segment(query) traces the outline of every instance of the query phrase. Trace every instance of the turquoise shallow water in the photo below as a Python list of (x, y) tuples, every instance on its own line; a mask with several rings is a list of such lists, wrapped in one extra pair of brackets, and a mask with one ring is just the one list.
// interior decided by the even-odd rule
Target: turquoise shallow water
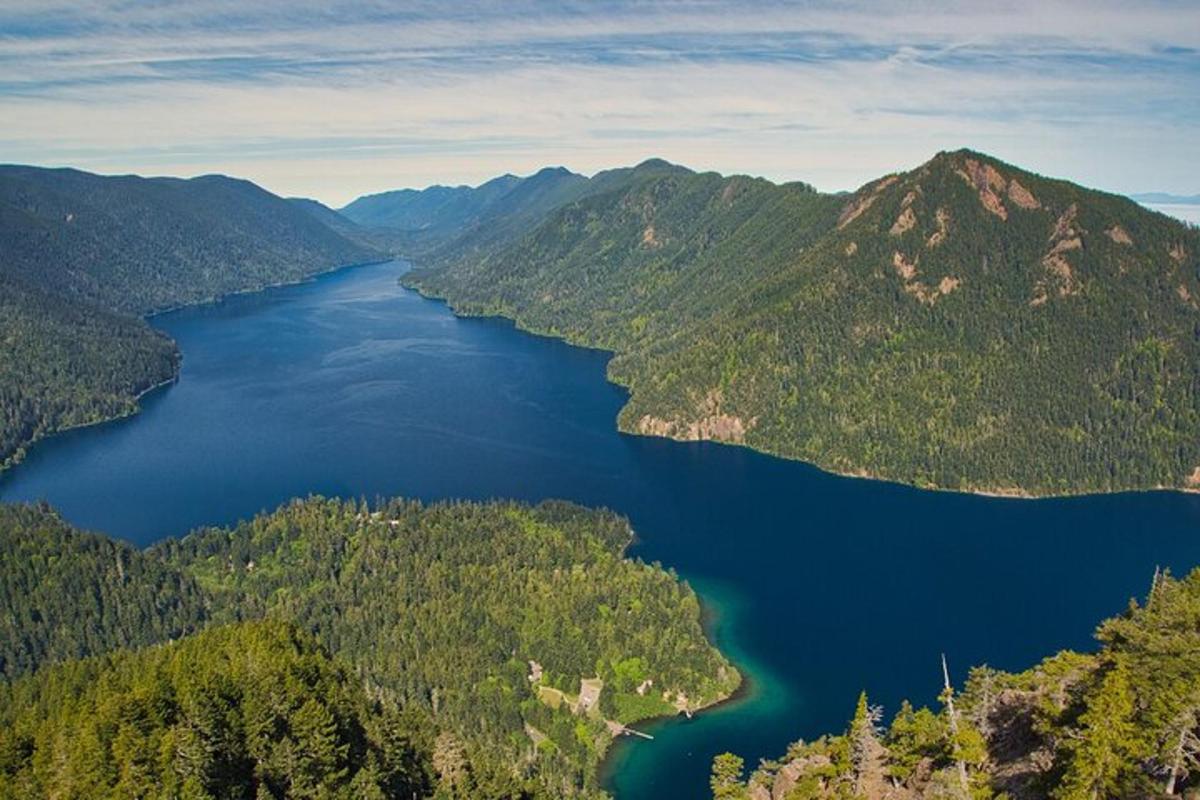
[(138, 417), (62, 435), (37, 445), (26, 463), (0, 477), (0, 499), (49, 499), (73, 522), (144, 544), (204, 524), (227, 523), (303, 494), (539, 499), (558, 496), (628, 514), (640, 538), (631, 554), (670, 566), (695, 585), (716, 615), (712, 634), (751, 679), (743, 697), (692, 720), (667, 720), (648, 725), (656, 740), (623, 742), (609, 765), (609, 783), (622, 800), (704, 797), (711, 755), (730, 749), (753, 761), (781, 753), (789, 740), (843, 727), (861, 688), (892, 712), (903, 697), (932, 703), (939, 685), (941, 651), (959, 678), (972, 663), (1019, 669), (1062, 647), (1087, 647), (1094, 624), (1145, 590), (1156, 564), (1183, 571), (1200, 562), (1200, 497), (1150, 492), (1034, 502), (927, 492), (891, 484), (832, 476), (805, 465), (711, 443), (680, 443), (618, 434), (613, 425), (625, 393), (603, 380), (608, 355), (521, 333), (501, 320), (456, 319), (445, 307), (399, 288), (400, 263), (350, 269), (307, 283), (162, 315), (153, 322), (178, 340), (185, 356), (180, 382), (150, 396)]

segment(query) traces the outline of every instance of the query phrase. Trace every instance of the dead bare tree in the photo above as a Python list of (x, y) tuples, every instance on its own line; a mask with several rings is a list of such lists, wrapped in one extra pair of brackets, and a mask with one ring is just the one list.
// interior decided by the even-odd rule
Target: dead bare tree
[[(948, 715), (949, 727), (953, 742), (953, 746), (956, 756), (958, 755), (958, 748), (959, 722), (953, 699), (954, 695), (953, 688), (950, 682), (946, 658), (944, 652), (941, 657), (944, 682), (944, 697)], [(960, 786), (965, 796), (969, 796), (969, 786), (966, 763), (958, 756), (956, 762), (959, 778)]]
[(1193, 768), (1200, 766), (1200, 739), (1196, 731), (1200, 715), (1200, 706), (1193, 705), (1187, 708), (1178, 718), (1174, 726), (1178, 731), (1167, 778), (1164, 787), (1164, 795), (1174, 795), (1178, 781), (1187, 777)]

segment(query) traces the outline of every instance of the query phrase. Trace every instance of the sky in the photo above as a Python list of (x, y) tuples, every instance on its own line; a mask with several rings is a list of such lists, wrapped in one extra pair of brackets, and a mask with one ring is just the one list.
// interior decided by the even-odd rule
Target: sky
[(478, 183), (500, 173), (526, 174), (550, 164), (588, 173), (657, 156), (696, 168), (809, 182), (824, 190), (852, 189), (881, 174), (918, 165), (940, 150), (972, 147), (1032, 170), (1116, 192), (1200, 193), (1200, 0), (1053, 2), (720, 2), (418, 2), (283, 0), (36, 0), (0, 0), (0, 161), (74, 167), (105, 173), (192, 175), (217, 172), (249, 178), (279, 194), (310, 196), (337, 207), (364, 193), (434, 184)]

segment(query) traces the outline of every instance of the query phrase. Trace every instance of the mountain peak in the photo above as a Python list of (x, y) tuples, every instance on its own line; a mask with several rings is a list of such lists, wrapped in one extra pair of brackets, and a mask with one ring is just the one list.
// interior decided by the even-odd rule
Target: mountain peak
[(566, 176), (574, 174), (571, 171), (563, 166), (547, 166), (537, 171), (532, 177), (536, 178), (540, 177), (561, 176)]
[(641, 162), (634, 167), (634, 172), (663, 171), (677, 171), (690, 173), (693, 171), (685, 167), (668, 161), (658, 157), (651, 157)]

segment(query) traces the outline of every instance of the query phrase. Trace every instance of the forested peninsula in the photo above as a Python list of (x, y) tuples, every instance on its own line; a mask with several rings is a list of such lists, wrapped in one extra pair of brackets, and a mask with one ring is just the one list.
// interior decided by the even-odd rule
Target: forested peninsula
[(705, 638), (697, 595), (669, 571), (623, 557), (632, 534), (625, 518), (568, 504), (361, 502), (309, 498), (228, 529), (204, 529), (142, 549), (73, 529), (47, 507), (0, 505), (0, 675), (0, 797), (364, 797), (525, 798), (603, 797), (596, 772), (600, 759), (625, 726), (649, 717), (695, 711), (731, 695), (741, 678)]
[[(365, 216), (361, 200), (342, 210), (365, 224), (423, 225), (409, 250), (419, 266), (403, 280), (428, 295), (446, 299), (460, 314), (509, 316), (522, 328), (615, 352), (608, 375), (632, 393), (617, 422), (627, 432), (739, 444), (840, 472), (895, 480), (924, 487), (1023, 496), (1200, 486), (1200, 231), (1129, 200), (1027, 172), (978, 152), (944, 152), (912, 171), (887, 175), (848, 195), (822, 194), (803, 184), (702, 173), (657, 160), (585, 179), (565, 173), (537, 173), (539, 205), (460, 187), (441, 196), (453, 205), (458, 234), (439, 234), (410, 196), (376, 198)], [(388, 217), (380, 206), (389, 200), (412, 213)]]

